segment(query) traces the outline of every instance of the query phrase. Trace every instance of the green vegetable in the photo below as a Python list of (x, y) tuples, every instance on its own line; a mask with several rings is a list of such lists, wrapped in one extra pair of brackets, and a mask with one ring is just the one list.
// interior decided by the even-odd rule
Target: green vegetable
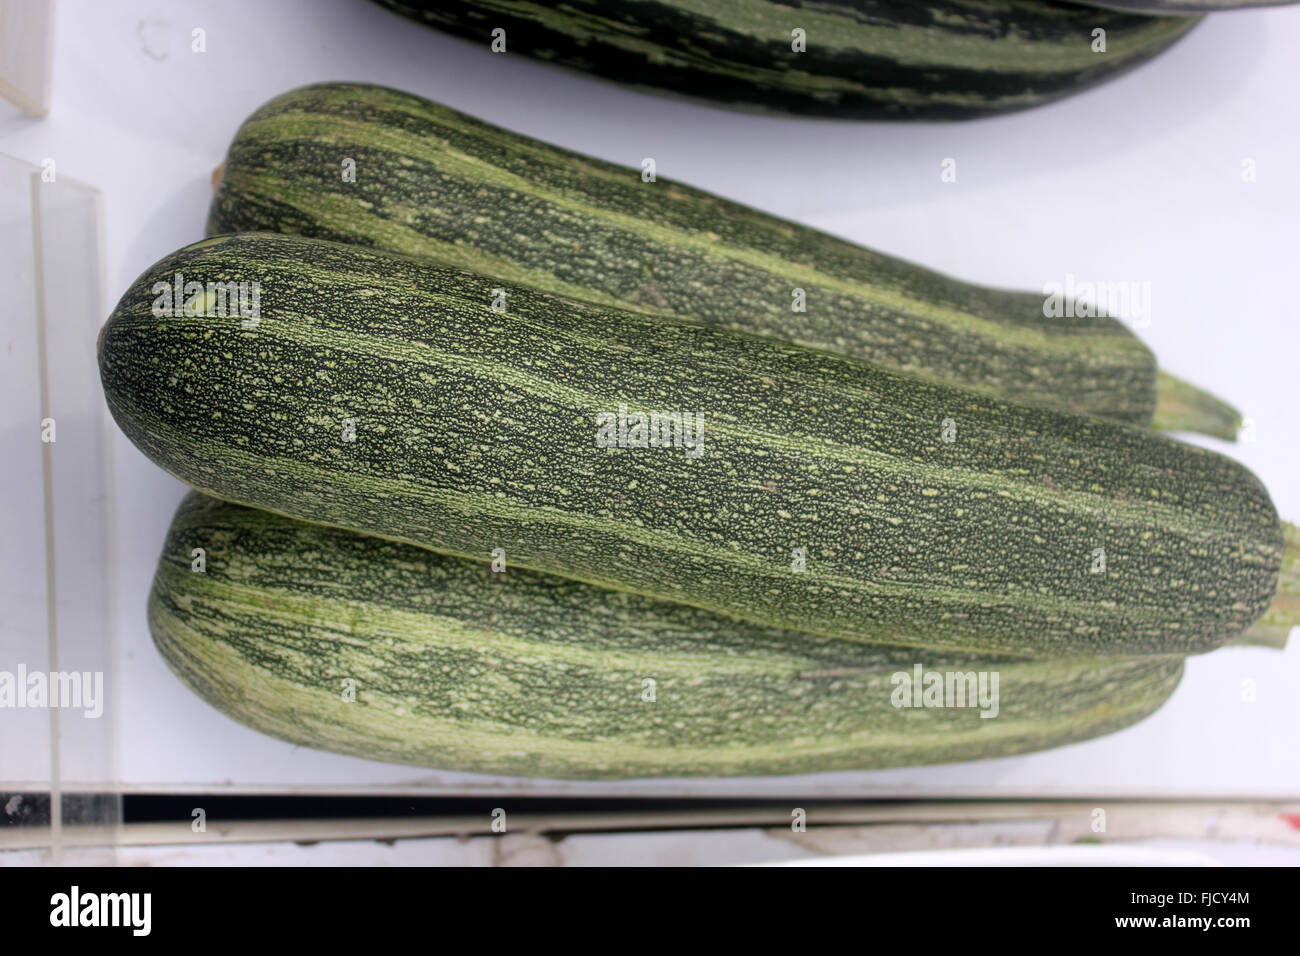
[[(1149, 426), (1157, 403), (1156, 362), (1149, 349), (1113, 318), (1045, 314), (1045, 295), (990, 289), (959, 281), (665, 179), (643, 183), (640, 171), (602, 163), (481, 122), (434, 103), (381, 87), (330, 83), (294, 91), (265, 104), (241, 127), (231, 146), (209, 216), (208, 233), (271, 231), (305, 235), (409, 254), (603, 305), (695, 320), (846, 354), (929, 380), (961, 385), (990, 395)], [(1177, 427), (1225, 436), (1224, 405), (1176, 380), (1161, 378), (1160, 399), (1178, 402)]]
[[(758, 0), (570, 0), (562, 5), (515, 0), (379, 0), (396, 12), (471, 40), (504, 55), (523, 54), (642, 87), (702, 97), (737, 108), (843, 118), (889, 118), (962, 119), (1021, 109), (1077, 92), (1149, 60), (1183, 35), (1198, 21), (1194, 18), (1151, 18), (1034, 0), (856, 0), (799, 5)], [(1104, 52), (1097, 39), (1104, 30)]]
[[(1249, 626), (1272, 600), (1282, 556), (1282, 533), (1269, 495), (1249, 471), (1220, 455), (1097, 419), (1018, 406), (884, 372), (863, 363), (759, 338), (561, 299), (498, 280), (345, 245), (274, 234), (248, 234), (198, 242), (152, 266), (123, 296), (102, 335), (101, 378), (110, 409), (127, 436), (155, 462), (201, 491), (276, 512), (485, 561), (502, 548), (513, 565), (825, 636), (973, 652), (1053, 656), (1187, 653), (1217, 646)], [(258, 321), (217, 309), (217, 283), (260, 283)], [(194, 283), (204, 315), (164, 314), (176, 282)], [(664, 447), (638, 447), (637, 414), (654, 415)]]
[[(1153, 712), (1172, 693), (1182, 670), (1180, 658), (1019, 660), (930, 654), (830, 640), (737, 622), (695, 609), (507, 567), (504, 571), (412, 547), (304, 523), (190, 494), (177, 512), (164, 547), (149, 604), (150, 627), (165, 661), (184, 682), (219, 710), (255, 729), (295, 743), (372, 759), (457, 770), (565, 778), (759, 775), (874, 768), (994, 757), (1059, 745), (1118, 730)], [(986, 697), (944, 698), (965, 707), (896, 707), (894, 700), (913, 702), (899, 674), (913, 679), (918, 663), (926, 674), (973, 674), (976, 689), (982, 674)], [(203, 571), (194, 571), (196, 548), (203, 554)]]

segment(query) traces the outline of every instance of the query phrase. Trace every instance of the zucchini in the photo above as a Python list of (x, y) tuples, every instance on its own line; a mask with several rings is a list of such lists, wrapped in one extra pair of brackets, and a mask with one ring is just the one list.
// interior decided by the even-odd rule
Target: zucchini
[[(943, 655), (824, 639), (746, 624), (688, 607), (515, 569), (496, 574), (485, 565), (232, 505), (192, 493), (181, 504), (167, 537), (149, 600), (148, 624), (162, 656), (182, 681), (219, 710), (261, 732), (298, 744), (372, 759), (446, 769), (526, 776), (591, 779), (788, 774), (946, 762), (1003, 756), (1094, 737), (1130, 725), (1158, 708), (1175, 689), (1183, 664), (1178, 657), (1024, 659)], [(895, 707), (896, 674), (914, 675), (917, 663), (927, 672), (960, 673), (998, 675), (995, 719), (983, 719), (980, 707)], [(203, 574), (192, 570), (197, 547), (206, 555)]]
[[(965, 119), (1026, 108), (1078, 92), (1146, 61), (1166, 49), (1198, 22), (1195, 18), (1151, 18), (1037, 0), (824, 0), (807, 6), (759, 0), (575, 0), (555, 5), (515, 0), (379, 0), (395, 12), (481, 44), (485, 52), (504, 29), (505, 54), (519, 53), (650, 89), (701, 97), (735, 108), (851, 119)], [(1094, 52), (1094, 30), (1105, 30), (1105, 52)], [(802, 30), (805, 49), (796, 53), (796, 29)]]
[[(642, 183), (639, 172), (578, 155), (484, 123), (417, 97), (373, 85), (328, 84), (292, 91), (263, 106), (242, 125), (231, 145), (209, 213), (208, 234), (274, 230), (411, 254), (607, 306), (685, 318), (845, 354), (906, 373), (1022, 402), (1093, 414), (1146, 428), (1175, 379), (1157, 379), (1155, 357), (1120, 322), (1108, 317), (1044, 317), (1044, 295), (989, 289), (959, 281), (683, 185), (664, 181)], [(1178, 383), (1179, 427), (1234, 438), (1236, 428), (1223, 425), (1222, 404)], [(355, 161), (355, 181), (344, 181), (342, 160)], [(802, 289), (804, 312), (795, 312), (794, 289)]]
[[(1218, 646), (1260, 617), (1274, 595), (1283, 537), (1270, 496), (1247, 469), (1212, 452), (1097, 419), (1010, 404), (900, 376), (838, 356), (714, 328), (607, 309), (417, 260), (303, 237), (251, 233), (200, 241), (165, 258), (140, 277), (121, 299), (101, 335), (100, 372), (109, 407), (123, 431), (151, 459), (195, 488), (227, 500), (488, 562), (502, 548), (513, 565), (825, 636), (980, 653), (1182, 654)], [(261, 283), (257, 323), (214, 306), (214, 288), (233, 282)], [(648, 447), (634, 416), (658, 414), (663, 447)], [(198, 291), (179, 315), (164, 314), (178, 282)]]

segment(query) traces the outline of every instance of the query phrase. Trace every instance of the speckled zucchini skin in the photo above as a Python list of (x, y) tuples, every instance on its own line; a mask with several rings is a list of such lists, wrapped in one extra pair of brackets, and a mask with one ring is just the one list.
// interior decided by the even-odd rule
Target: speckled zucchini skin
[[(849, 119), (965, 119), (1030, 107), (1073, 93), (1132, 68), (1164, 50), (1197, 23), (1195, 18), (1155, 19), (1040, 0), (932, 0), (918, 4), (893, 0), (825, 0), (782, 4), (767, 0), (572, 0), (561, 5), (513, 0), (379, 0), (385, 7), (422, 22), (481, 43), (488, 50), (494, 28), (505, 29), (507, 54), (523, 54), (644, 88), (701, 97), (735, 108)], [(1092, 30), (1106, 30), (1107, 52), (1092, 52)], [(805, 30), (806, 52), (793, 52), (792, 29)]]
[[(829, 640), (735, 621), (700, 610), (507, 567), (497, 574), (484, 565), (349, 532), (312, 525), (192, 494), (181, 504), (167, 537), (149, 603), (149, 623), (158, 648), (175, 673), (214, 707), (259, 731), (302, 745), (374, 759), (446, 769), (524, 776), (601, 779), (789, 774), (898, 766), (1003, 756), (1091, 738), (1130, 725), (1162, 705), (1177, 684), (1183, 664), (1177, 657), (1032, 661), (1005, 657), (973, 658)], [(982, 719), (977, 708), (897, 708), (891, 702), (896, 672), (911, 673), (918, 662), (928, 671), (998, 673), (997, 716)], [(205, 572), (191, 569), (194, 548), (205, 549)]]
[[(125, 293), (101, 335), (100, 372), (109, 407), (126, 434), (154, 461), (195, 488), (228, 500), (480, 560), (502, 547), (513, 565), (826, 636), (982, 653), (1171, 654), (1208, 649), (1244, 630), (1266, 610), (1276, 584), (1284, 542), (1269, 495), (1249, 471), (1220, 455), (1101, 420), (1004, 403), (891, 373), (833, 355), (728, 331), (594, 306), (403, 257), (293, 236), (244, 234), (196, 242), (152, 267)], [(193, 282), (260, 281), (260, 324), (245, 330), (239, 317), (157, 317), (155, 285), (179, 274)], [(706, 443), (697, 457), (680, 447), (599, 447), (597, 422), (623, 405), (631, 412), (681, 412), (702, 415)]]
[[(418, 97), (371, 85), (328, 84), (292, 91), (264, 105), (242, 126), (232, 142), (209, 214), (208, 233), (268, 231), (306, 235), (414, 255), (604, 305), (681, 317), (850, 355), (903, 372), (1022, 402), (1093, 414), (1142, 427), (1150, 426), (1157, 399), (1155, 357), (1121, 322), (1105, 317), (1044, 317), (1044, 295), (971, 285), (674, 182), (642, 182), (640, 172), (581, 156), (484, 123)], [(356, 161), (356, 182), (343, 181), (342, 159)], [(795, 288), (804, 290), (806, 311), (792, 311)]]

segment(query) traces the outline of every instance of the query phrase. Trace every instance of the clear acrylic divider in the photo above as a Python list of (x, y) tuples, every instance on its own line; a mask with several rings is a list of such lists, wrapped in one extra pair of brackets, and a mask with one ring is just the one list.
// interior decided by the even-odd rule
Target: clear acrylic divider
[(112, 671), (114, 582), (110, 554), (113, 520), (108, 414), (100, 392), (97, 365), (97, 333), (102, 321), (99, 191), (63, 177), (50, 165), (37, 166), (0, 154), (0, 287), (6, 291), (5, 348), (0, 351), (0, 392), (5, 414), (0, 432), (0, 479), (9, 494), (10, 508), (0, 509), (0, 589), (0, 821), (0, 849), (28, 849), (50, 864), (115, 862), (122, 802), (116, 788), (116, 685)]

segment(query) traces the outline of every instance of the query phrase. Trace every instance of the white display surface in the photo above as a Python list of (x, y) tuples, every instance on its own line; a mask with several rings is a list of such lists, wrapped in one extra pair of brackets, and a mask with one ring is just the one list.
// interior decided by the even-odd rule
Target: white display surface
[[(1158, 60), (1090, 92), (1022, 114), (957, 124), (884, 124), (759, 117), (643, 94), (437, 34), (362, 0), (179, 3), (64, 1), (57, 8), (50, 116), (34, 121), (0, 104), (0, 150), (35, 164), (54, 156), (60, 172), (102, 190), (106, 312), (132, 280), (161, 256), (202, 236), (212, 174), (238, 124), (262, 102), (297, 85), (326, 80), (374, 81), (423, 95), (503, 126), (629, 166), (653, 156), (660, 173), (970, 280), (1031, 290), (1066, 279), (1149, 282), (1152, 314), (1140, 333), (1167, 369), (1235, 402), (1252, 422), (1250, 440), (1235, 446), (1204, 441), (1244, 462), (1265, 480), (1283, 517), (1300, 519), (1300, 415), (1295, 414), (1296, 321), (1292, 287), (1300, 241), (1300, 129), (1297, 125), (1295, 51), (1300, 49), (1300, 8), (1215, 15)], [(755, 780), (590, 784), (493, 778), (380, 764), (293, 747), (245, 729), (204, 704), (171, 675), (153, 648), (144, 620), (145, 599), (164, 532), (185, 489), (114, 435), (118, 660), (108, 678), (118, 733), (116, 785), (127, 790), (340, 791), (842, 796), (1293, 796), (1300, 793), (1300, 646), (1284, 652), (1235, 647), (1192, 661), (1171, 703), (1139, 726), (1097, 741), (1023, 757), (938, 767)], [(40, 759), (0, 753), (0, 787), (41, 783)], [(5, 544), (0, 572), (10, 582), (34, 557)], [(28, 409), (0, 408), (3, 429), (34, 429)], [(944, 160), (956, 159), (957, 181), (940, 181)], [(191, 51), (194, 29), (203, 29), (207, 52)], [(39, 501), (10, 501), (10, 507), (39, 509)]]

